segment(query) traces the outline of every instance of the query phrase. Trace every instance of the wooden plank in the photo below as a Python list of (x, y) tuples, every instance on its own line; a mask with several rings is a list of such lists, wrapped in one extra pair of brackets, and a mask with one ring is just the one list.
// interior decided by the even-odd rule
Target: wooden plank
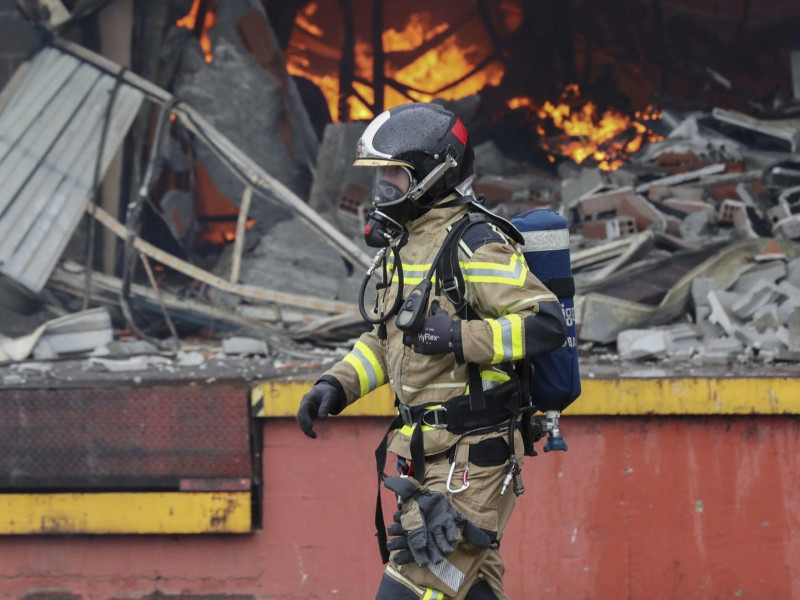
[[(133, 243), (134, 247), (148, 256), (170, 267), (210, 286), (250, 299), (263, 302), (269, 302), (322, 312), (333, 313), (358, 314), (358, 309), (353, 304), (275, 291), (248, 285), (235, 284), (169, 254), (137, 237)], [(122, 239), (127, 239), (128, 231), (122, 224), (100, 208), (90, 203), (87, 209), (102, 224)]]
[(243, 195), (240, 206), (235, 235), (230, 282), (237, 283), (239, 279), (241, 263), (241, 258), (244, 242), (247, 218), (252, 198), (252, 188), (246, 185)]

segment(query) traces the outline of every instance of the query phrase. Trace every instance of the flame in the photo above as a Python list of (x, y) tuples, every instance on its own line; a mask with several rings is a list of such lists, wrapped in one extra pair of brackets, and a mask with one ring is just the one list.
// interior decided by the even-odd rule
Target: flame
[[(412, 94), (416, 101), (430, 101), (437, 97), (443, 99), (458, 99), (478, 91), (486, 85), (498, 85), (505, 71), (499, 62), (490, 63), (465, 80), (434, 95), (425, 91), (433, 92), (447, 86), (475, 69), (476, 65), (466, 57), (480, 55), (477, 44), (466, 46), (460, 46), (455, 35), (451, 35), (443, 43), (427, 52), (412, 63), (396, 71), (388, 71), (387, 75), (393, 78), (399, 83), (424, 92)], [(437, 27), (433, 27), (428, 13), (413, 14), (403, 31), (388, 29), (383, 34), (383, 44), (386, 52), (412, 50), (437, 35), (448, 29), (449, 24), (443, 23)], [(410, 101), (407, 97), (392, 88), (386, 87), (386, 104), (388, 108)]]
[[(200, 45), (207, 63), (211, 63), (213, 59), (212, 47), (210, 38), (207, 32), (217, 24), (215, 0), (208, 0), (207, 9), (204, 16), (202, 31), (199, 40)], [(194, 0), (194, 1), (189, 13), (177, 21), (176, 26), (194, 30), (197, 22), (201, 0)]]
[[(484, 56), (479, 43), (466, 43), (453, 34), (410, 64), (397, 68), (387, 61), (385, 75), (404, 86), (411, 88), (407, 96), (390, 86), (384, 86), (384, 109), (411, 101), (409, 96), (418, 101), (429, 101), (435, 98), (458, 99), (478, 91), (486, 85), (497, 85), (501, 80), (504, 70), (499, 61), (491, 62), (462, 81), (458, 81), (473, 71)], [(295, 31), (287, 51), (287, 68), (290, 74), (310, 79), (319, 87), (326, 99), (333, 121), (339, 121), (338, 49), (334, 52), (325, 43), (318, 2), (311, 2), (297, 14)], [(411, 15), (403, 29), (390, 28), (383, 31), (382, 38), (384, 52), (412, 51), (449, 28), (448, 23), (433, 23), (431, 13), (421, 12)], [(354, 50), (356, 80), (352, 87), (363, 100), (353, 97), (347, 99), (351, 119), (369, 119), (374, 116), (370, 106), (376, 97), (370, 83), (373, 78), (373, 52), (369, 43), (357, 39)], [(511, 11), (515, 4), (504, 2), (505, 26), (511, 28), (518, 26), (519, 16)], [(328, 72), (319, 72), (320, 67), (308, 61), (309, 52), (313, 52), (328, 65)], [(456, 85), (446, 87), (457, 81)]]
[[(591, 158), (602, 170), (614, 170), (622, 166), (624, 159), (638, 150), (645, 141), (656, 141), (663, 138), (648, 129), (642, 122), (660, 118), (660, 114), (651, 107), (637, 112), (631, 117), (609, 108), (601, 115), (594, 102), (581, 98), (578, 85), (570, 84), (563, 91), (557, 104), (548, 101), (541, 105), (529, 98), (519, 97), (508, 100), (509, 109), (527, 108), (535, 112), (540, 120), (537, 130), (543, 139), (543, 146), (550, 154), (551, 161), (555, 160), (554, 155), (570, 156), (578, 164)], [(547, 128), (548, 124), (564, 133), (555, 137)]]

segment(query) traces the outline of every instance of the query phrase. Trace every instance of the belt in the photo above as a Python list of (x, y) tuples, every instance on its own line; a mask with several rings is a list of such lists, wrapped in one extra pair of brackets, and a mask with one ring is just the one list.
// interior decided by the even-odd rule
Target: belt
[(519, 413), (521, 387), (515, 379), (498, 385), (484, 392), (485, 408), (480, 410), (473, 410), (470, 405), (470, 396), (466, 394), (452, 398), (442, 403), (431, 403), (415, 406), (411, 406), (399, 403), (397, 407), (399, 416), (404, 425), (411, 426), (419, 424), (437, 429), (445, 429), (455, 434), (462, 434), (473, 429), (499, 424), (514, 417)]

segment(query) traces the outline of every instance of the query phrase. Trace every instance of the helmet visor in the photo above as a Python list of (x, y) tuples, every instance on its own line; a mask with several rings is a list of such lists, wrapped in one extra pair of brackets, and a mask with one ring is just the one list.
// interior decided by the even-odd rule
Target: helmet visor
[(400, 165), (385, 165), (376, 167), (373, 180), (372, 197), (373, 204), (378, 207), (389, 206), (402, 202), (415, 183), (412, 173), (408, 167)]

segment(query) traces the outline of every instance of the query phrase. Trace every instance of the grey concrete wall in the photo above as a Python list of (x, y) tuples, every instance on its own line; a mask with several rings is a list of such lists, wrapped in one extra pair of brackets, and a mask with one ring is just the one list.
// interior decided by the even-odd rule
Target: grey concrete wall
[(23, 18), (17, 9), (14, 0), (0, 0), (0, 89), (4, 87), (17, 67), (24, 61), (36, 43), (36, 37), (32, 28)]

